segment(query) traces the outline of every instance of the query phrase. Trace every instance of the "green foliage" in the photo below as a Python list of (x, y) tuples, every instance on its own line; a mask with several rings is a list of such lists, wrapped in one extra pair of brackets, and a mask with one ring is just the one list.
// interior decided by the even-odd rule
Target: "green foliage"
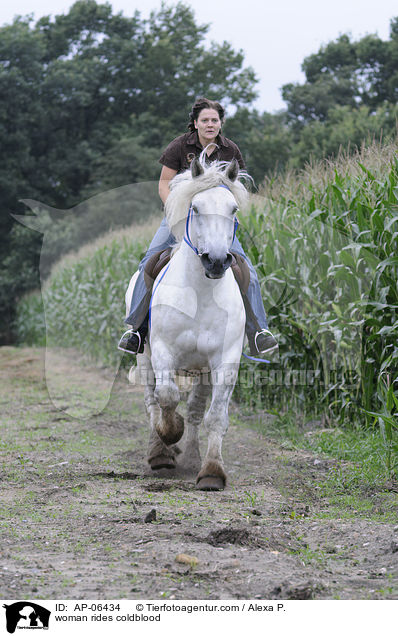
[[(387, 465), (388, 453), (382, 433), (377, 426), (366, 428), (353, 421), (348, 427), (330, 426), (326, 428), (322, 419), (314, 420), (311, 413), (311, 418), (303, 418), (294, 409), (283, 413), (276, 411), (267, 415), (258, 427), (260, 433), (277, 439), (283, 448), (292, 449), (305, 448), (320, 456), (332, 457), (339, 460), (330, 467), (326, 483), (322, 479), (318, 485), (328, 495), (332, 493), (354, 495), (356, 490), (361, 499), (370, 486), (370, 493), (375, 486), (379, 493), (382, 486), (389, 488), (398, 476), (398, 435), (392, 437), (391, 465)], [(395, 515), (398, 502), (393, 493), (395, 489), (393, 485), (391, 495)], [(383, 514), (388, 511), (383, 509)]]
[(161, 143), (157, 139), (158, 147), (148, 142), (149, 130), (157, 125), (151, 116), (143, 115), (137, 117), (132, 115), (129, 123), (114, 130), (114, 138), (110, 141), (108, 149), (93, 161), (91, 174), (88, 183), (82, 191), (83, 196), (88, 196), (130, 183), (136, 183), (148, 180), (156, 180), (159, 175), (159, 165), (158, 160), (161, 153)]
[(237, 143), (243, 154), (249, 173), (258, 184), (262, 182), (266, 174), (272, 174), (277, 171), (281, 171), (288, 166), (292, 151), (292, 138), (285, 121), (284, 113), (273, 115), (266, 113), (260, 114), (255, 110), (251, 111), (246, 108), (238, 109), (232, 118), (226, 120), (224, 131), (226, 135)]
[(336, 106), (328, 110), (328, 118), (324, 121), (313, 121), (302, 128), (296, 137), (296, 141), (292, 146), (292, 151), (289, 158), (288, 166), (292, 168), (302, 168), (308, 160), (337, 157), (343, 148), (354, 150), (382, 138), (386, 142), (395, 138), (398, 113), (398, 105), (384, 104), (372, 112), (370, 107), (364, 105), (354, 109), (348, 106)]
[(36, 292), (22, 298), (18, 305), (18, 309), (16, 321), (16, 326), (20, 342), (35, 346), (46, 346), (46, 327), (44, 310), (41, 293)]
[(398, 445), (397, 441), (398, 421), (398, 373), (392, 374), (388, 371), (391, 359), (389, 358), (383, 362), (377, 383), (377, 396), (380, 403), (380, 412), (374, 412), (365, 410), (366, 415), (374, 417), (374, 423), (379, 425), (384, 446), (385, 467), (388, 477), (398, 476)]

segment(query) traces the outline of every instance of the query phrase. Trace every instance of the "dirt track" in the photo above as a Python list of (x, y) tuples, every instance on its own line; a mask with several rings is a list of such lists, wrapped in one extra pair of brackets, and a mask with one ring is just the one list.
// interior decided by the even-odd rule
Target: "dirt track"
[[(194, 475), (180, 475), (176, 472), (151, 473), (145, 458), (148, 435), (141, 389), (128, 386), (124, 373), (119, 375), (107, 408), (99, 415), (87, 420), (69, 418), (50, 401), (43, 375), (43, 350), (14, 348), (0, 348), (1, 409), (3, 430), (0, 446), (2, 461), (0, 598), (165, 599), (365, 599), (398, 598), (398, 519), (386, 522), (374, 513), (381, 505), (375, 492), (375, 510), (355, 515), (355, 510), (331, 507), (321, 487), (337, 462), (302, 451), (288, 450), (252, 429), (261, 416), (241, 415), (236, 405), (232, 407), (231, 425), (224, 442), (224, 459), (229, 481), (226, 491), (210, 493), (196, 491)], [(98, 399), (108, 379), (106, 371), (84, 366), (74, 352), (56, 352), (60, 399), (67, 401), (68, 392), (80, 390), (81, 401)]]

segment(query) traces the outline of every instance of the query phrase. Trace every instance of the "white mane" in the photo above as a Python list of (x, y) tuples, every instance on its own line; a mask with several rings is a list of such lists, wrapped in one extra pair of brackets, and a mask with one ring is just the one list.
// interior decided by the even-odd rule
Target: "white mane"
[(242, 209), (247, 205), (249, 194), (246, 188), (238, 179), (242, 178), (250, 181), (249, 175), (244, 171), (239, 171), (237, 180), (232, 181), (226, 176), (226, 172), (229, 162), (223, 162), (215, 161), (209, 165), (203, 164), (204, 173), (193, 178), (190, 169), (174, 177), (170, 183), (170, 193), (166, 201), (165, 208), (166, 218), (169, 226), (177, 240), (181, 240), (185, 230), (185, 225), (180, 222), (185, 221), (194, 195), (214, 187), (221, 185), (227, 186), (233, 195), (239, 208)]

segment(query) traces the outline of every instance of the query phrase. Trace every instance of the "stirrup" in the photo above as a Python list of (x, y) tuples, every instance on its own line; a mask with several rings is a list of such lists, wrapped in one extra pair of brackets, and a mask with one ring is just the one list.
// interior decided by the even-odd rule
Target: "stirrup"
[[(141, 347), (142, 341), (141, 334), (137, 331), (132, 330), (134, 329), (130, 329), (123, 333), (123, 334), (117, 346), (118, 350), (128, 353), (132, 355), (137, 355)], [(139, 340), (139, 343), (137, 348), (137, 352), (135, 352), (130, 349), (128, 349), (124, 346), (123, 345), (123, 341), (128, 341), (129, 337), (133, 334), (137, 336)]]
[[(262, 329), (261, 331), (257, 331), (254, 338), (254, 345), (257, 350), (258, 354), (270, 354), (277, 350), (279, 347), (278, 343), (277, 343), (275, 338), (269, 329)], [(257, 345), (257, 339), (259, 335), (269, 335), (275, 342), (275, 344), (267, 348), (263, 349), (260, 350)]]

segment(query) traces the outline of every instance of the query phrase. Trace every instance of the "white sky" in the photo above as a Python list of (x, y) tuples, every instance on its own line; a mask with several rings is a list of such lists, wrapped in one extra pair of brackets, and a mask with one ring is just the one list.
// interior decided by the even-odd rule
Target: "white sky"
[[(321, 45), (337, 38), (340, 34), (348, 33), (357, 39), (369, 33), (376, 33), (384, 40), (389, 39), (389, 23), (392, 18), (398, 16), (398, 4), (396, 0), (312, 0), (219, 0), (186, 0), (182, 2), (194, 8), (197, 24), (210, 23), (209, 39), (220, 43), (225, 40), (232, 44), (235, 50), (242, 49), (245, 55), (245, 64), (253, 67), (260, 81), (258, 85), (259, 98), (254, 105), (261, 111), (273, 112), (285, 106), (280, 94), (280, 86), (290, 82), (302, 82), (304, 77), (301, 71), (301, 64), (305, 56), (318, 51)], [(73, 0), (13, 0), (9, 3), (2, 2), (0, 8), (0, 24), (10, 23), (15, 15), (34, 14), (35, 19), (48, 15), (54, 15), (67, 12)], [(110, 0), (114, 10), (130, 17), (137, 8), (146, 18), (152, 9), (160, 8), (160, 0)], [(173, 0), (165, 4), (177, 4)]]

